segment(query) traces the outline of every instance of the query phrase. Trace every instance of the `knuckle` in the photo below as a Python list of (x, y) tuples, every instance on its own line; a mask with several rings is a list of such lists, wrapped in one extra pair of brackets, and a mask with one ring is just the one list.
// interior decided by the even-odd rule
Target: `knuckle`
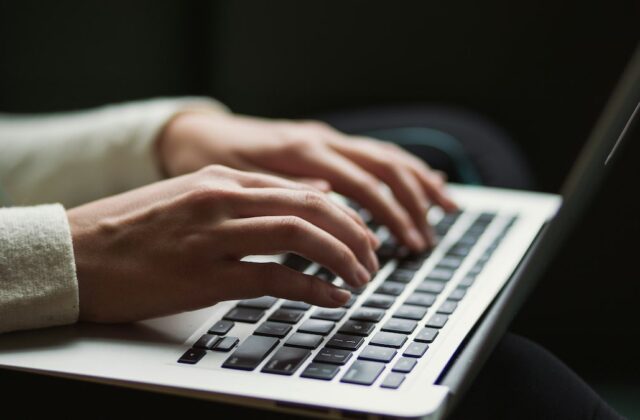
[(280, 228), (281, 234), (288, 239), (294, 239), (303, 235), (307, 227), (305, 221), (299, 217), (295, 216), (286, 216), (281, 219)]
[(326, 197), (322, 194), (318, 192), (312, 191), (305, 191), (301, 193), (302, 195), (302, 201), (305, 207), (313, 209), (325, 209), (327, 205), (327, 201)]

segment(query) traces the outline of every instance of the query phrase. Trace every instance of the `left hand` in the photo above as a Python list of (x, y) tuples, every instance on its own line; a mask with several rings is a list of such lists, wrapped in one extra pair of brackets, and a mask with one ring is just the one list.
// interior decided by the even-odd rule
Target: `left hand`
[[(434, 243), (433, 235), (427, 221), (426, 214), (431, 204), (440, 205), (445, 211), (454, 211), (457, 207), (444, 191), (445, 177), (441, 172), (432, 170), (426, 163), (393, 144), (359, 136), (348, 136), (323, 123), (314, 121), (269, 120), (230, 114), (197, 112), (184, 112), (170, 121), (159, 138), (157, 148), (162, 166), (170, 177), (191, 172), (211, 164), (218, 164), (241, 170), (274, 174), (306, 182), (326, 191), (331, 189), (353, 199), (370, 211), (375, 219), (389, 227), (390, 231), (413, 251), (420, 251)], [(380, 193), (380, 182), (388, 184), (394, 196)]]

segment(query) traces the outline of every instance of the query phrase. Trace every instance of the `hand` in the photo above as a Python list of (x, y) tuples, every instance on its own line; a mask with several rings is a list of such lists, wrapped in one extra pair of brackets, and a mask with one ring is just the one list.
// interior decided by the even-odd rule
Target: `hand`
[(309, 186), (267, 175), (243, 172), (220, 166), (209, 166), (197, 172), (157, 183), (68, 210), (79, 284), (81, 320), (99, 322), (126, 322), (175, 313), (212, 305), (220, 301), (269, 295), (331, 307), (342, 306), (351, 294), (313, 276), (302, 274), (279, 264), (239, 261), (246, 256), (293, 252), (311, 259), (328, 268), (356, 288), (368, 283), (371, 273), (379, 268), (374, 252), (377, 240), (353, 210), (330, 201), (327, 195)]
[[(322, 123), (259, 119), (228, 114), (187, 113), (177, 117), (169, 123), (158, 142), (158, 150), (161, 161), (169, 176), (184, 174), (209, 164), (215, 163), (243, 170), (277, 174), (283, 176), (303, 178), (299, 179), (325, 190), (330, 189), (352, 198), (371, 211), (375, 219), (383, 223), (412, 250), (419, 251), (433, 244), (433, 235), (426, 219), (426, 212), (433, 202), (448, 211), (456, 210), (456, 205), (444, 192), (444, 174), (432, 170), (423, 162), (395, 145), (363, 137), (347, 136)], [(393, 196), (380, 193), (380, 182), (387, 184), (393, 192)]]

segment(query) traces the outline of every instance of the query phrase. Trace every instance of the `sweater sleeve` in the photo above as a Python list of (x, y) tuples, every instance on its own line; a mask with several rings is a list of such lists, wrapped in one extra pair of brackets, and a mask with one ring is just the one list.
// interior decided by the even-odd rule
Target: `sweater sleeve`
[(226, 108), (215, 100), (202, 97), (183, 97), (179, 98), (164, 98), (107, 106), (87, 111), (42, 115), (21, 116), (0, 114), (0, 187), (13, 205), (27, 205), (56, 202), (68, 207), (74, 206), (141, 186), (161, 179), (161, 173), (154, 157), (153, 142), (168, 120), (177, 113), (190, 108), (205, 108), (225, 112)]
[(78, 315), (78, 292), (71, 238), (65, 211), (60, 204), (26, 207), (0, 208), (0, 333), (10, 331), (66, 324), (76, 322)]

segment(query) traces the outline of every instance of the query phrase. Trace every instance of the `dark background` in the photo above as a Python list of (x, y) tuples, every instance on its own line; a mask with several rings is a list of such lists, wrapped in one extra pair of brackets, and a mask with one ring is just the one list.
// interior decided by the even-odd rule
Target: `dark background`
[[(262, 1), (61, 1), (49, 2), (0, 0), (0, 112), (46, 112), (84, 108), (108, 103), (156, 96), (194, 94), (215, 96), (236, 112), (275, 117), (296, 117), (372, 105), (425, 103), (452, 106), (474, 111), (504, 128), (529, 160), (538, 190), (556, 193), (640, 36), (640, 4), (636, 1), (550, 1), (528, 2), (498, 1)], [(612, 386), (636, 386), (640, 376), (638, 306), (640, 297), (637, 258), (640, 229), (638, 199), (637, 141), (630, 141), (597, 200), (516, 321), (512, 329), (541, 342), (606, 394)]]

